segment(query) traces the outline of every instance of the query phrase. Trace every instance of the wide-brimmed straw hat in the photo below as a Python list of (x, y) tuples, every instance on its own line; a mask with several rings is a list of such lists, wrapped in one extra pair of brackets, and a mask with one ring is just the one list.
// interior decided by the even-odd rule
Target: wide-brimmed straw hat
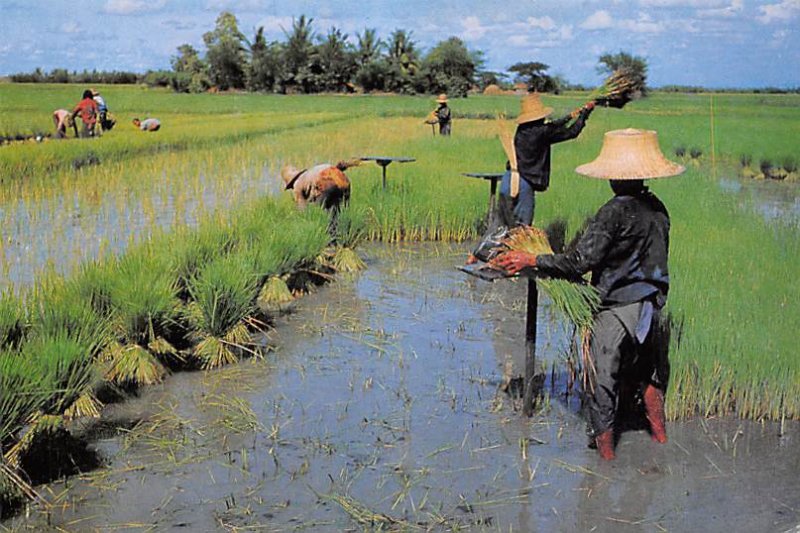
[(594, 178), (612, 180), (633, 180), (663, 178), (677, 175), (685, 172), (685, 167), (667, 160), (661, 151), (658, 142), (657, 132), (652, 130), (628, 129), (609, 131), (605, 133), (603, 145), (599, 155), (594, 161), (577, 167), (575, 171), (580, 174)]
[(101, 93), (94, 88), (91, 88), (89, 89), (92, 95), (93, 96), (97, 96)]
[(444, 93), (439, 95), (436, 101), (438, 103), (446, 103), (448, 102), (448, 98), (446, 94), (445, 95)]
[(297, 179), (304, 173), (306, 169), (301, 170), (291, 165), (285, 165), (281, 170), (281, 176), (285, 184), (285, 190), (292, 189)]
[(530, 93), (522, 98), (521, 105), (521, 112), (517, 119), (517, 124), (521, 124), (541, 119), (547, 117), (553, 112), (552, 108), (543, 105), (541, 101), (539, 93)]

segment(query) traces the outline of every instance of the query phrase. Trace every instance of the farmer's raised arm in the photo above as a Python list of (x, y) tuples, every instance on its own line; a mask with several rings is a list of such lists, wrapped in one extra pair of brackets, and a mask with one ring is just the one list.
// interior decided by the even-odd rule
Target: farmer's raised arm
[[(581, 108), (574, 122), (569, 126), (565, 125), (568, 120), (563, 122), (560, 120), (553, 123), (550, 139), (551, 143), (557, 143), (572, 139), (577, 137), (585, 126), (586, 121), (595, 106), (587, 104)], [(572, 115), (567, 115), (566, 119), (570, 119)]]

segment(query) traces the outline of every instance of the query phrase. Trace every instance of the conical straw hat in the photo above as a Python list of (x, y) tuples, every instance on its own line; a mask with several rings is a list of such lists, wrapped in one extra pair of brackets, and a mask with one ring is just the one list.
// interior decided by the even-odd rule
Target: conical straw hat
[(552, 108), (544, 106), (541, 101), (539, 93), (531, 93), (525, 96), (524, 96), (521, 102), (521, 111), (516, 123), (520, 124), (530, 122), (544, 118), (548, 116), (553, 112)]
[(437, 103), (446, 103), (448, 102), (448, 98), (446, 94), (440, 94), (437, 99)]
[(594, 161), (580, 166), (575, 169), (577, 173), (594, 178), (613, 180), (634, 180), (660, 178), (674, 176), (684, 172), (685, 167), (667, 160), (659, 148), (657, 131), (630, 129), (614, 130), (605, 133), (603, 145), (599, 155)]

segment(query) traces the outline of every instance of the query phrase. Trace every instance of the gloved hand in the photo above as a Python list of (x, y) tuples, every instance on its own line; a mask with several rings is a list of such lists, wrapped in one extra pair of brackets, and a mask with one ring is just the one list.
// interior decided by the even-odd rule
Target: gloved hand
[(490, 262), (491, 265), (501, 269), (512, 275), (517, 273), (526, 268), (531, 268), (536, 266), (536, 256), (527, 252), (517, 251), (510, 251), (501, 254)]

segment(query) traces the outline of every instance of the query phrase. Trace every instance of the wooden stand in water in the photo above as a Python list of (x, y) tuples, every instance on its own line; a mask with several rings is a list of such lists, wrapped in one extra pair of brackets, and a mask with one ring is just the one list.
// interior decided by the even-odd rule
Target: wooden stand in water
[(526, 350), (525, 361), (524, 387), (523, 398), (523, 412), (525, 416), (532, 416), (534, 403), (535, 390), (535, 351), (537, 328), (538, 296), (538, 289), (535, 278), (528, 278), (527, 301), (525, 335), (525, 346)]

